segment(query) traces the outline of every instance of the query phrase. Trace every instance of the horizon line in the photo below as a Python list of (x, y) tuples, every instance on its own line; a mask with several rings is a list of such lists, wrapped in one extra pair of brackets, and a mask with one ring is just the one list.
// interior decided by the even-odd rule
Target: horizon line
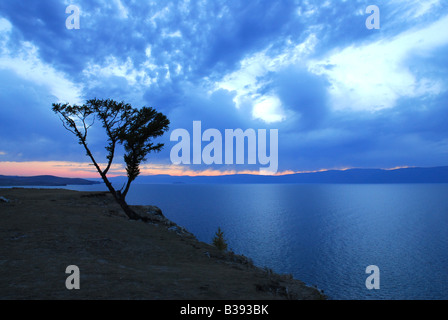
[[(98, 173), (90, 163), (84, 162), (52, 161), (25, 161), (21, 162), (11, 161), (0, 161), (0, 175), (11, 176), (20, 176), (27, 177), (47, 175), (62, 177), (92, 179), (101, 178)], [(221, 170), (215, 169), (195, 170), (188, 167), (178, 165), (150, 164), (143, 164), (141, 167), (141, 172), (140, 176), (147, 176), (166, 175), (176, 177), (222, 176), (239, 175), (268, 176), (282, 176), (296, 174), (314, 173), (332, 171), (344, 171), (356, 169), (376, 169), (389, 171), (410, 168), (420, 168), (417, 166), (398, 166), (386, 168), (360, 167), (351, 167), (327, 168), (312, 170), (286, 170), (278, 172), (274, 174), (263, 174), (258, 170)], [(126, 176), (126, 170), (120, 165), (116, 164), (111, 169), (109, 177), (115, 177)], [(435, 168), (441, 166), (431, 166)]]

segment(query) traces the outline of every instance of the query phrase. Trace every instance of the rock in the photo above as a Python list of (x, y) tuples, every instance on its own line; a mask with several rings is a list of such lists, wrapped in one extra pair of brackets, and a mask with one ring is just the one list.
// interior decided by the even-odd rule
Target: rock
[(163, 214), (161, 209), (159, 207), (155, 206), (146, 206), (147, 210), (147, 214), (149, 214), (157, 216), (164, 218), (165, 218)]
[(193, 234), (188, 231), (183, 227), (177, 225), (171, 222), (172, 225), (169, 228), (168, 226), (168, 230), (174, 232), (179, 235), (184, 237), (188, 237), (196, 239), (196, 238)]
[(168, 230), (171, 231), (176, 232), (180, 232), (181, 231), (180, 228), (179, 228), (176, 226), (171, 226), (173, 227), (169, 227)]
[(9, 203), (10, 201), (10, 200), (5, 198), (1, 196), (0, 197), (0, 202)]
[(149, 205), (145, 206), (133, 206), (132, 208), (139, 214), (143, 221), (157, 225), (166, 227), (170, 231), (174, 232), (179, 235), (183, 237), (196, 239), (196, 237), (191, 233), (183, 227), (178, 225), (165, 217), (163, 214), (161, 209), (156, 206)]
[(144, 210), (138, 210), (138, 214), (146, 221), (149, 221), (155, 223), (165, 223), (167, 220), (164, 216), (161, 209), (155, 206), (142, 206), (141, 208)]

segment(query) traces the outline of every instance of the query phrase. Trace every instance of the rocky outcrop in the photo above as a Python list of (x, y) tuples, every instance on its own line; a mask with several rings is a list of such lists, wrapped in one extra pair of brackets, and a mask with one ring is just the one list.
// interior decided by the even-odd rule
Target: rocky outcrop
[(156, 206), (150, 205), (146, 206), (130, 206), (135, 212), (141, 216), (142, 220), (149, 223), (166, 227), (170, 231), (175, 232), (180, 235), (185, 236), (196, 239), (196, 237), (186, 229), (184, 227), (180, 226), (168, 219), (164, 216), (161, 209)]

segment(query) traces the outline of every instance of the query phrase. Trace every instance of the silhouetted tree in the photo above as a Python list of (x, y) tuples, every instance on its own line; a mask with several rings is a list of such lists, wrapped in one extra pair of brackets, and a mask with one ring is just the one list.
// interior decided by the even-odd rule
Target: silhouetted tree
[[(166, 116), (152, 108), (146, 107), (139, 109), (134, 108), (129, 104), (108, 99), (106, 100), (90, 99), (83, 106), (55, 103), (52, 109), (60, 118), (64, 127), (78, 138), (78, 142), (83, 146), (88, 156), (111, 193), (130, 219), (138, 220), (142, 218), (129, 208), (125, 200), (131, 184), (140, 173), (140, 164), (145, 161), (148, 154), (153, 151), (159, 152), (164, 145), (160, 143), (156, 144), (151, 142), (152, 139), (162, 135), (169, 129), (169, 121)], [(102, 169), (89, 148), (87, 141), (87, 135), (88, 131), (95, 121), (99, 121), (107, 134), (106, 156), (107, 162), (106, 167)], [(121, 190), (115, 190), (107, 177), (115, 155), (117, 144), (123, 145), (125, 151), (124, 158), (127, 175), (127, 182)]]
[(215, 234), (214, 238), (212, 239), (213, 245), (217, 247), (220, 251), (226, 251), (227, 249), (227, 243), (224, 237), (224, 234), (222, 230), (218, 226), (218, 230)]

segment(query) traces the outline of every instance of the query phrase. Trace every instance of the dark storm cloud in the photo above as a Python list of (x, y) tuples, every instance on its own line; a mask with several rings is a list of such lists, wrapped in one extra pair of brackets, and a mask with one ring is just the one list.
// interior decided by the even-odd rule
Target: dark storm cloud
[(319, 125), (327, 117), (328, 113), (327, 88), (329, 85), (324, 78), (312, 74), (302, 69), (289, 69), (278, 72), (274, 77), (273, 84), (278, 95), (285, 107), (293, 111), (297, 116), (295, 123), (295, 130), (309, 130)]

